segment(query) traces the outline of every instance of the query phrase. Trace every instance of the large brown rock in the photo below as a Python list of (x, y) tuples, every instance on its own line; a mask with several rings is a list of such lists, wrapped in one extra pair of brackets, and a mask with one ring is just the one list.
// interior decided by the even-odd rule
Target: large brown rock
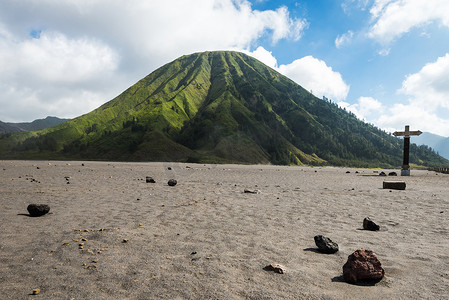
[(349, 283), (368, 282), (375, 282), (380, 281), (383, 277), (385, 273), (384, 269), (382, 268), (381, 263), (375, 254), (372, 250), (364, 249), (359, 249), (355, 251), (355, 252), (348, 256), (347, 262), (343, 265), (343, 272), (344, 280)]

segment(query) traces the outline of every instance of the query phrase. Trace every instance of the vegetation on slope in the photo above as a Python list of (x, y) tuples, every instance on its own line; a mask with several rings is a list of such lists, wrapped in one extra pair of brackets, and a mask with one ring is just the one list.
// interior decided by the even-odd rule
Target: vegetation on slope
[[(402, 141), (358, 119), (335, 104), (317, 98), (289, 79), (264, 65), (255, 59), (241, 53), (224, 51), (198, 53), (182, 57), (160, 68), (141, 80), (114, 99), (89, 113), (57, 126), (39, 131), (22, 134), (14, 134), (0, 137), (0, 153), (3, 158), (47, 158), (164, 161), (218, 162), (331, 165), (395, 167), (402, 165)], [(411, 161), (417, 165), (436, 166), (449, 166), (449, 162), (437, 155), (427, 147), (412, 145)]]

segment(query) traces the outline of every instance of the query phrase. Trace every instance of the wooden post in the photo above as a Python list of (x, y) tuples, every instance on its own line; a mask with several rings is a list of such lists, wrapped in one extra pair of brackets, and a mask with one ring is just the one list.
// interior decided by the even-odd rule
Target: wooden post
[(403, 163), (401, 171), (401, 176), (410, 176), (409, 156), (410, 146), (410, 136), (414, 135), (417, 136), (421, 134), (422, 132), (418, 130), (419, 131), (410, 131), (409, 129), (409, 125), (406, 125), (404, 131), (396, 131), (392, 134), (395, 136), (404, 136), (404, 146), (403, 159)]

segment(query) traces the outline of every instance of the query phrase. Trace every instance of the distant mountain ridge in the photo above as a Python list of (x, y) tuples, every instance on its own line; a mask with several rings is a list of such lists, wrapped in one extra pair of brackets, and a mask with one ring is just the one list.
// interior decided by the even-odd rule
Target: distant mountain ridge
[[(117, 160), (130, 161), (168, 161), (228, 163), (359, 166), (364, 167), (399, 167), (402, 163), (402, 140), (358, 119), (355, 115), (340, 108), (334, 103), (317, 98), (297, 84), (254, 58), (239, 52), (224, 51), (198, 53), (183, 56), (159, 68), (110, 101), (91, 112), (56, 126), (38, 131), (18, 133), (0, 137), (0, 158), (81, 159)], [(438, 155), (425, 146), (411, 145), (410, 162), (421, 166), (449, 166), (449, 161)]]
[(71, 119), (64, 119), (48, 116), (44, 119), (37, 119), (31, 122), (19, 122), (21, 123), (4, 122), (0, 121), (0, 133), (18, 132), (31, 131), (39, 130), (44, 129), (58, 125)]
[(426, 132), (422, 132), (424, 133), (419, 136), (417, 136), (412, 138), (412, 142), (418, 145), (426, 145), (430, 147), (440, 155), (446, 158), (447, 159), (449, 159), (449, 138)]

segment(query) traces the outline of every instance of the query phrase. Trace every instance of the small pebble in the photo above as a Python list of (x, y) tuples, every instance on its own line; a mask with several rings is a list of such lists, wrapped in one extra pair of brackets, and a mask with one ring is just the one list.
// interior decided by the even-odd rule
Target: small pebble
[(40, 289), (38, 287), (37, 289), (33, 289), (32, 294), (33, 295), (38, 295), (40, 293)]

